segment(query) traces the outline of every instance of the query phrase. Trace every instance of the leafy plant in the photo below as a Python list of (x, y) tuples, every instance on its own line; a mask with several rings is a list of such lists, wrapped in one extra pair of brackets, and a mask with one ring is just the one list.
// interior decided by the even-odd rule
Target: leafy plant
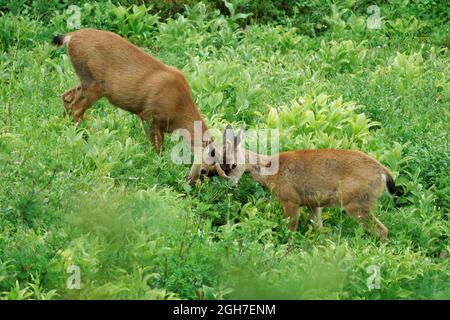
[[(60, 94), (78, 82), (65, 48), (55, 49), (49, 44), (52, 36), (73, 31), (68, 1), (0, 1), (0, 242), (0, 299), (234, 299), (240, 298), (339, 299), (449, 299), (449, 242), (448, 105), (450, 97), (447, 17), (444, 2), (425, 0), (410, 1), (398, 0), (379, 3), (381, 25), (375, 29), (367, 28), (372, 14), (365, 1), (296, 1), (287, 6), (285, 1), (165, 1), (142, 5), (142, 0), (79, 2), (80, 26), (116, 31), (160, 60), (183, 71), (192, 89), (192, 94), (209, 127), (222, 130), (227, 123), (252, 129), (279, 129), (280, 150), (315, 148), (348, 148), (366, 151), (391, 169), (402, 196), (382, 198), (374, 212), (389, 229), (390, 243), (381, 245), (339, 208), (324, 210), (324, 231), (315, 232), (303, 211), (298, 232), (289, 232), (279, 203), (246, 175), (233, 190), (224, 180), (215, 176), (192, 188), (185, 181), (189, 167), (173, 163), (169, 153), (176, 142), (166, 139), (165, 151), (159, 155), (150, 147), (139, 119), (101, 99), (86, 114), (85, 120), (77, 126), (68, 118), (62, 119)], [(68, 268), (76, 264), (81, 270), (80, 290), (67, 289)], [(380, 267), (380, 288), (371, 290), (367, 287), (368, 266)]]

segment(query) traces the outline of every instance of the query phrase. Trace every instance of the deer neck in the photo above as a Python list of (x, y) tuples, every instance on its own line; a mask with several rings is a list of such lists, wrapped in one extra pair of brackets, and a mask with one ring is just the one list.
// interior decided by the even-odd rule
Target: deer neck
[(206, 144), (207, 139), (212, 141), (212, 137), (205, 136), (205, 134), (209, 129), (200, 113), (199, 108), (195, 105), (194, 101), (190, 101), (190, 107), (185, 109), (190, 110), (188, 114), (180, 115), (180, 117), (183, 117), (182, 124), (184, 121), (183, 129), (187, 130), (189, 134), (190, 141), (188, 143), (193, 151), (197, 148), (203, 148)]
[(266, 155), (258, 154), (249, 150), (245, 150), (245, 162), (246, 160), (245, 171), (255, 180), (263, 185), (267, 185), (267, 179), (268, 175), (262, 174), (261, 166), (266, 166), (271, 161), (272, 157)]

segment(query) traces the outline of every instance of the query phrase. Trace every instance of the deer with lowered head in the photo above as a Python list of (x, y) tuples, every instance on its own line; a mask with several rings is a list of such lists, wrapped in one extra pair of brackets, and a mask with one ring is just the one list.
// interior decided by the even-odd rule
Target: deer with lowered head
[[(69, 57), (80, 80), (79, 85), (65, 92), (62, 96), (64, 106), (67, 111), (71, 111), (74, 120), (78, 123), (82, 120), (84, 114), (99, 98), (106, 97), (111, 104), (137, 115), (142, 121), (147, 134), (153, 146), (158, 152), (162, 152), (164, 132), (170, 133), (178, 129), (184, 129), (189, 131), (191, 148), (204, 147), (206, 142), (194, 140), (194, 125), (196, 121), (201, 124), (202, 133), (207, 132), (207, 127), (191, 95), (190, 88), (183, 74), (176, 68), (162, 63), (125, 39), (114, 33), (93, 29), (82, 29), (63, 35), (53, 37), (53, 44), (57, 46), (67, 45)], [(188, 180), (194, 181), (198, 178), (200, 169), (198, 165), (192, 167)], [(209, 170), (214, 170), (209, 166), (204, 166)]]
[(216, 163), (217, 173), (224, 178), (231, 180), (235, 183), (239, 181), (244, 172), (248, 172), (252, 178), (269, 189), (271, 193), (277, 197), (284, 207), (284, 216), (290, 218), (290, 230), (295, 231), (298, 224), (300, 205), (308, 208), (310, 212), (310, 217), (315, 227), (322, 228), (322, 207), (340, 206), (367, 229), (373, 224), (376, 233), (382, 241), (387, 241), (388, 230), (371, 212), (385, 187), (391, 195), (396, 193), (396, 188), (391, 173), (376, 160), (361, 152), (350, 150), (342, 150), (330, 149), (289, 151), (270, 156), (256, 154), (242, 147), (244, 132), (242, 128), (236, 137), (231, 126), (227, 126), (224, 136), (223, 152), (221, 161)]

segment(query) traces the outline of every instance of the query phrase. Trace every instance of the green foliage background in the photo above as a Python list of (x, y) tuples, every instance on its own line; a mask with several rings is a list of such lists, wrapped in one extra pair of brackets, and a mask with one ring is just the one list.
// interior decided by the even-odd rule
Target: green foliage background
[[(419, 0), (378, 1), (382, 23), (379, 29), (367, 29), (369, 2), (348, 0), (325, 1), (248, 1), (186, 1), (144, 2), (140, 1), (80, 2), (81, 26), (112, 30), (124, 36), (164, 62), (181, 68), (191, 85), (196, 102), (211, 127), (222, 128), (228, 123), (255, 128), (280, 128), (281, 149), (336, 147), (358, 149), (369, 153), (391, 168), (405, 194), (397, 200), (384, 196), (375, 214), (390, 229), (390, 242), (382, 245), (339, 209), (325, 210), (325, 230), (321, 233), (314, 231), (304, 215), (297, 233), (288, 233), (281, 206), (267, 192), (246, 176), (238, 188), (232, 189), (218, 177), (191, 188), (183, 181), (190, 168), (170, 162), (170, 149), (175, 144), (166, 138), (166, 152), (159, 157), (149, 145), (137, 118), (100, 100), (89, 112), (80, 127), (62, 117), (61, 93), (78, 83), (65, 50), (50, 47), (51, 36), (68, 31), (69, 1), (0, 1), (0, 295), (4, 299), (220, 299), (241, 298), (334, 299), (449, 299), (450, 276), (449, 259), (449, 55), (448, 51), (449, 13), (447, 1)], [(68, 266), (75, 264), (81, 268), (81, 290), (67, 290)], [(369, 265), (381, 267), (381, 289), (368, 290)]]

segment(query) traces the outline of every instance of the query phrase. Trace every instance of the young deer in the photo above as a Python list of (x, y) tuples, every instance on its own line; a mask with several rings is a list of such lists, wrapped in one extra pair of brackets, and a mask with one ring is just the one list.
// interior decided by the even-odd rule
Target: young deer
[(139, 116), (143, 122), (152, 121), (151, 126), (148, 130), (149, 137), (153, 145), (158, 151), (162, 150), (164, 132), (171, 132), (180, 128), (187, 129), (194, 138), (194, 122), (199, 121), (202, 125), (202, 130), (206, 133), (207, 127), (199, 111), (192, 98), (189, 86), (183, 75), (178, 69), (164, 64), (118, 35), (111, 32), (92, 29), (81, 29), (62, 36), (55, 36), (52, 43), (57, 46), (67, 44), (69, 57), (80, 80), (80, 84), (64, 93), (62, 97), (66, 109), (72, 111), (73, 117), (76, 122), (81, 121), (86, 110), (102, 97), (106, 97), (111, 104), (135, 114)]
[[(106, 97), (111, 104), (138, 115), (143, 122), (147, 134), (153, 146), (158, 152), (162, 152), (164, 132), (172, 132), (177, 129), (186, 129), (190, 134), (190, 144), (192, 148), (206, 146), (203, 142), (194, 141), (194, 122), (198, 121), (201, 125), (203, 134), (208, 129), (199, 111), (192, 98), (189, 85), (180, 71), (173, 67), (164, 64), (118, 35), (111, 32), (92, 29), (83, 29), (63, 35), (55, 36), (52, 43), (57, 46), (67, 45), (69, 57), (80, 80), (80, 84), (64, 93), (62, 97), (65, 109), (72, 112), (74, 121), (80, 122), (86, 110), (102, 97)], [(189, 178), (192, 182), (199, 177), (199, 166), (193, 166)]]
[[(299, 206), (305, 206), (309, 208), (311, 219), (315, 227), (322, 228), (321, 207), (341, 206), (355, 219), (367, 229), (370, 222), (374, 224), (377, 234), (383, 241), (387, 241), (388, 229), (370, 212), (380, 196), (385, 186), (392, 195), (396, 192), (394, 181), (388, 169), (384, 167), (374, 159), (361, 152), (349, 150), (324, 149), (320, 150), (303, 150), (283, 152), (273, 156), (258, 155), (242, 148), (243, 130), (235, 137), (231, 127), (228, 126), (224, 137), (223, 164), (216, 165), (218, 174), (237, 183), (244, 172), (250, 173), (251, 177), (269, 189), (280, 201), (284, 207), (285, 216), (290, 218), (290, 230), (295, 231), (298, 225), (299, 213)], [(277, 161), (277, 171), (263, 173)], [(259, 160), (254, 164), (248, 163), (251, 158)], [(246, 161), (238, 162), (239, 158)]]

